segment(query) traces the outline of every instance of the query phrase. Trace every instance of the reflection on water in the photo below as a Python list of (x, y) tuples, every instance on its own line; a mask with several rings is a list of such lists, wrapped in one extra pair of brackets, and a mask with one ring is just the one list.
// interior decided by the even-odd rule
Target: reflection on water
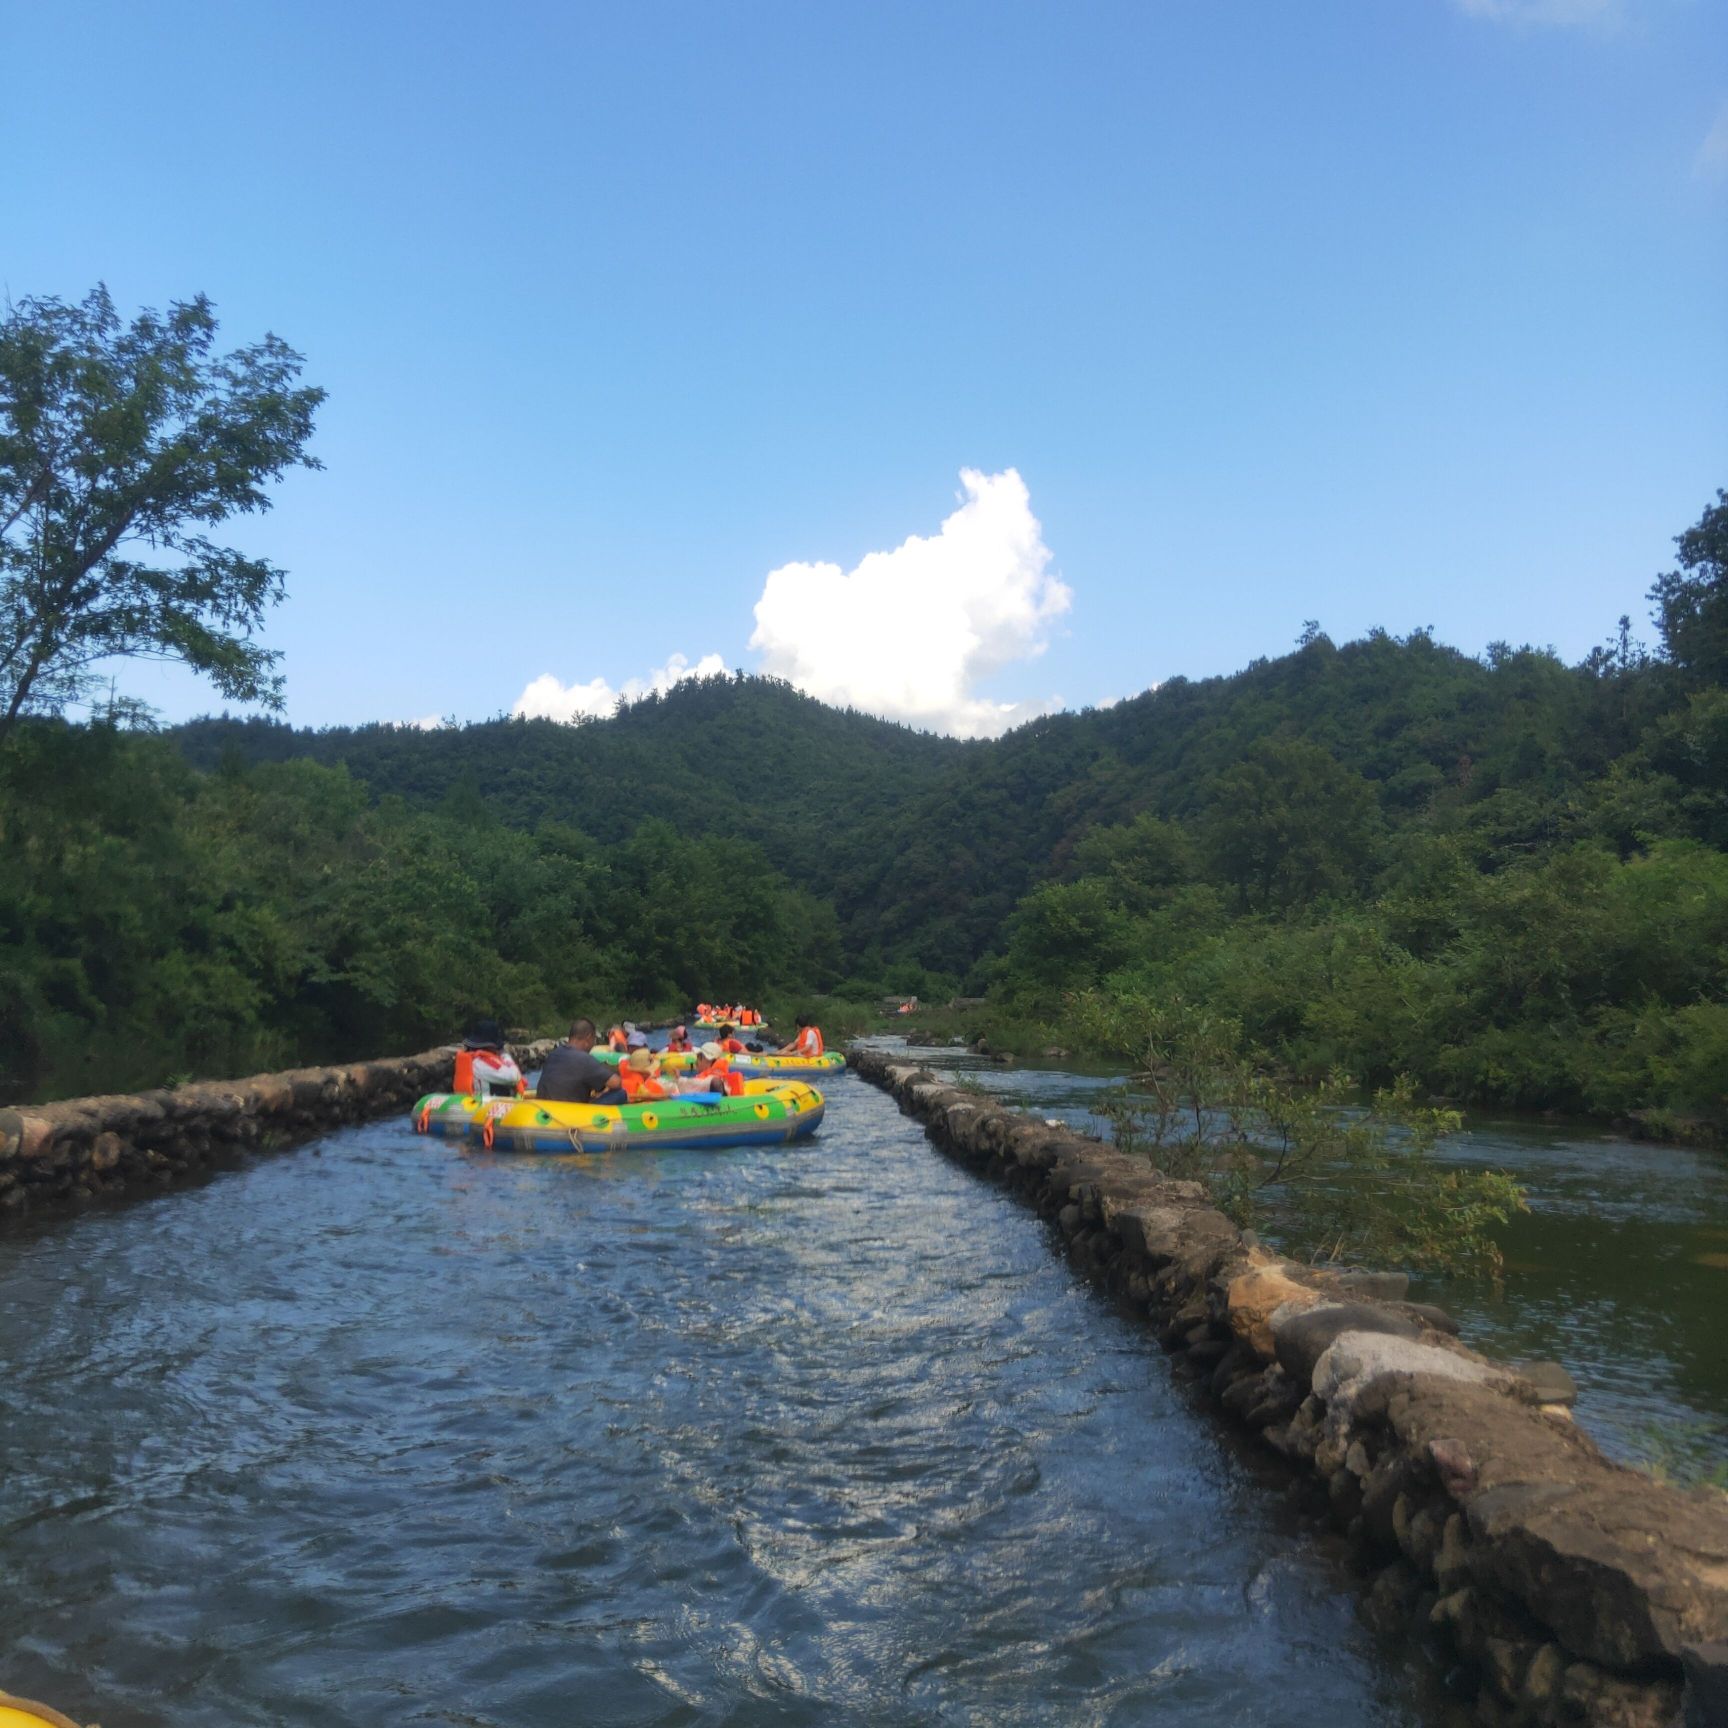
[(1419, 1724), (1441, 1720), (1421, 1672), (1372, 1643), (1328, 1554), (1182, 1396), (1154, 1344), (1073, 1277), (1034, 1217), (938, 1156), (884, 1095), (848, 1076), (834, 1082), (822, 1135), (791, 1151), (553, 1159), (468, 1157), (395, 1124), (369, 1126), (145, 1204), (37, 1223), (0, 1240), (0, 1338), (8, 1368), (0, 1417), (0, 1614), (9, 1632), (0, 1683), (116, 1728), (450, 1724), (545, 1728), (584, 1724)]
[[(1461, 1320), (1468, 1341), (1498, 1357), (1560, 1360), (1580, 1384), (1578, 1416), (1609, 1452), (1621, 1457), (1708, 1465), (1728, 1458), (1728, 1352), (1722, 1341), (1721, 1316), (1728, 1301), (1728, 1156), (1715, 1152), (1629, 1141), (1587, 1126), (1471, 1117), (1466, 1131), (1443, 1145), (1446, 1160), (1506, 1169), (1527, 1189), (1531, 1211), (1512, 1221), (1500, 1237), (1508, 1265), (1501, 1290), (1482, 1279), (1419, 1280), (1411, 1295), (1443, 1304)], [(918, 1051), (918, 1059), (961, 1069), (1006, 1103), (1034, 1109), (1088, 1132), (1107, 1133), (1109, 1124), (1095, 1112), (1099, 1093), (1119, 1084), (1119, 1076), (1078, 1074), (1037, 1065), (1002, 1069), (954, 1051)]]

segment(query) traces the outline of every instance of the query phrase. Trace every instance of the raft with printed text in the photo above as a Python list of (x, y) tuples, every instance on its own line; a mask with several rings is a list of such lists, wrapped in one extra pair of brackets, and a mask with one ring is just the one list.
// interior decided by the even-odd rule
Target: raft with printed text
[(461, 1093), (430, 1093), (416, 1104), (412, 1119), (417, 1132), (466, 1141), (492, 1151), (561, 1154), (657, 1149), (720, 1149), (785, 1144), (812, 1136), (823, 1118), (826, 1103), (821, 1092), (798, 1080), (748, 1081), (743, 1095), (693, 1095), (612, 1107), (521, 1098), (487, 1100)]

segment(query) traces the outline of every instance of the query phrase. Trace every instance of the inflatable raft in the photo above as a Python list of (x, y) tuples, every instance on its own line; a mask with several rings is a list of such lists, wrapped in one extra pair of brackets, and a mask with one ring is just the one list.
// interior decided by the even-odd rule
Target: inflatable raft
[[(845, 1056), (839, 1053), (829, 1053), (815, 1059), (805, 1056), (746, 1053), (730, 1057), (731, 1068), (747, 1080), (816, 1079), (843, 1071), (845, 1067)], [(680, 1075), (693, 1071), (697, 1060), (695, 1053), (656, 1051), (655, 1055), (662, 1069), (669, 1074)], [(619, 1052), (596, 1049), (592, 1052), (597, 1059), (615, 1066), (621, 1059)]]
[(540, 1101), (534, 1098), (484, 1100), (467, 1094), (437, 1093), (424, 1096), (415, 1106), (412, 1119), (417, 1132), (464, 1140), (497, 1151), (554, 1154), (650, 1149), (707, 1148), (783, 1144), (812, 1135), (823, 1118), (825, 1103), (822, 1093), (796, 1080), (748, 1083), (745, 1095), (667, 1099), (615, 1107)]
[(72, 1720), (51, 1707), (0, 1692), (0, 1728), (79, 1728)]

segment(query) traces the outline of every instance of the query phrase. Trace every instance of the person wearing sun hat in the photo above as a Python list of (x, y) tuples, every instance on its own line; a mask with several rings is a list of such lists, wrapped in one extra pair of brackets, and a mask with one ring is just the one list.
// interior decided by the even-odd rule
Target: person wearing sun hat
[(618, 1077), (630, 1104), (667, 1099), (670, 1095), (657, 1076), (657, 1063), (653, 1053), (644, 1044), (630, 1051), (619, 1066)]
[(678, 1054), (689, 1053), (694, 1049), (690, 1039), (687, 1025), (679, 1024), (672, 1029), (665, 1047), (667, 1053), (674, 1053)]

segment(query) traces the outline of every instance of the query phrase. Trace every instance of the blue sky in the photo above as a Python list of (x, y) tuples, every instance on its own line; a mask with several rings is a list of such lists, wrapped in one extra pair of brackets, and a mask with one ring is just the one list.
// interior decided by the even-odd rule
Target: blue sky
[[(316, 446), (327, 470), (285, 484), (275, 513), (235, 535), (288, 566), (291, 597), (271, 620), (297, 722), (496, 713), (544, 677), (578, 708), (684, 657), (775, 670), (929, 724), (985, 731), (1054, 698), (1077, 706), (1284, 651), (1311, 617), (1337, 636), (1424, 625), (1472, 652), (1499, 637), (1581, 655), (1631, 610), (1728, 471), (1728, 10), (1704, 0), (1362, 0), (1349, 4), (438, 5), (0, 4), (0, 49), (13, 69), (0, 119), (0, 278), (9, 294), (80, 295), (101, 278), (125, 308), (208, 292), (235, 342), (274, 328), (330, 392)], [(128, 680), (174, 718), (213, 705), (192, 681), (143, 669)], [(960, 503), (965, 469), (992, 486), (992, 522)], [(781, 576), (753, 647), (770, 570)]]

